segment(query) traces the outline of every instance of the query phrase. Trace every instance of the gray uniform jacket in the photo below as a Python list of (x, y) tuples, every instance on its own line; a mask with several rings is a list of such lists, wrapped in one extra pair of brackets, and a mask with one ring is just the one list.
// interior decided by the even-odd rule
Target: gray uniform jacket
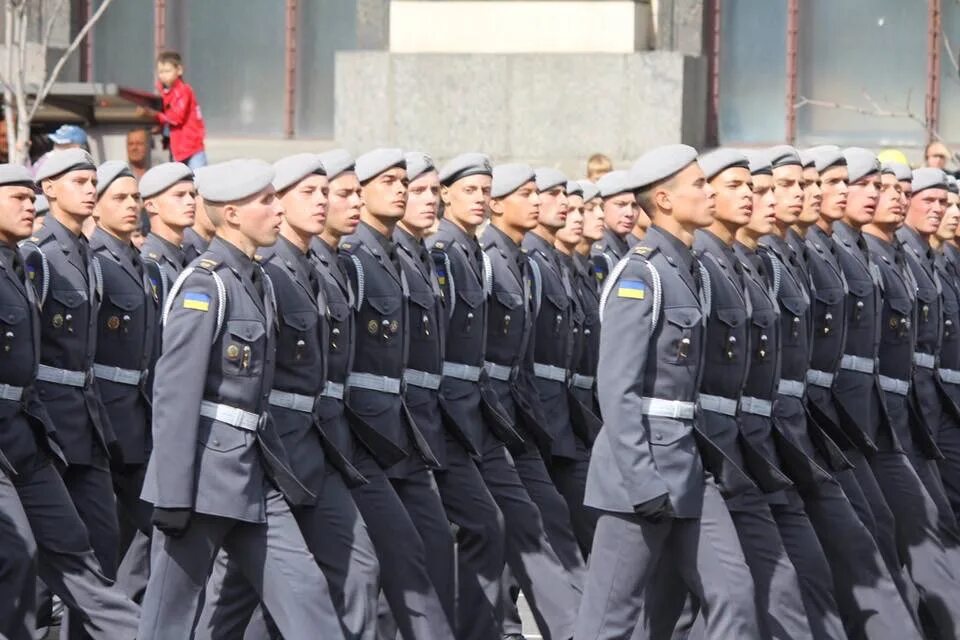
[(183, 247), (178, 247), (153, 233), (149, 233), (141, 249), (141, 255), (147, 264), (156, 265), (157, 269), (151, 270), (151, 275), (160, 281), (153, 283), (158, 292), (162, 306), (165, 302), (165, 296), (179, 275), (191, 260), (187, 260), (187, 255)]
[[(598, 393), (604, 424), (593, 446), (584, 502), (588, 506), (614, 512), (633, 513), (635, 506), (667, 494), (678, 518), (696, 518), (701, 514), (706, 476), (695, 439), (693, 411), (680, 413), (696, 402), (702, 368), (705, 330), (700, 287), (694, 272), (698, 267), (692, 252), (677, 239), (653, 225), (644, 240), (608, 279), (601, 302), (602, 331), (598, 375)], [(676, 407), (678, 417), (655, 416), (644, 410), (653, 400), (689, 405), (666, 404), (663, 408)]]
[(205, 252), (210, 244), (191, 227), (184, 229), (183, 249), (187, 263), (191, 262)]
[(52, 216), (48, 216), (43, 228), (33, 237), (21, 244), (21, 249), (27, 270), (38, 292), (41, 305), (41, 364), (87, 377), (80, 386), (38, 381), (36, 385), (41, 398), (55, 423), (58, 438), (69, 463), (107, 467), (108, 449), (114, 445), (116, 439), (99, 395), (98, 386), (92, 372), (96, 350), (97, 318), (102, 292), (99, 270), (86, 239), (73, 234)]
[[(0, 245), (0, 363), (0, 386), (21, 387), (20, 400), (14, 398), (0, 400), (0, 470), (12, 478), (18, 470), (25, 470), (35, 463), (44, 464), (52, 457), (65, 465), (66, 461), (55, 437), (55, 429), (34, 387), (35, 379), (40, 359), (40, 317), (36, 293), (30, 281), (26, 279), (23, 267), (15, 248)], [(18, 261), (20, 274), (14, 266), (14, 261)]]
[[(154, 449), (148, 464), (142, 498), (160, 508), (191, 509), (199, 513), (258, 523), (266, 522), (265, 500), (268, 476), (294, 505), (308, 502), (313, 496), (299, 483), (290, 468), (266, 408), (274, 376), (277, 330), (275, 299), (270, 285), (259, 266), (233, 245), (216, 237), (208, 249), (177, 282), (164, 315), (163, 352), (156, 366), (153, 413)], [(203, 402), (217, 404), (252, 414), (256, 422), (242, 424), (233, 415), (201, 416)], [(254, 279), (261, 280), (263, 293), (259, 292)], [(225, 408), (224, 414), (237, 412)]]
[(102, 273), (104, 297), (97, 320), (98, 332), (95, 371), (101, 396), (121, 447), (125, 464), (146, 464), (151, 446), (149, 421), (151, 410), (147, 385), (147, 375), (154, 362), (160, 315), (158, 294), (150, 282), (141, 257), (133, 246), (120, 240), (98, 227), (91, 238), (91, 248), (98, 258)]
[(606, 278), (613, 270), (616, 265), (631, 249), (628, 242), (629, 236), (622, 238), (609, 229), (604, 228), (602, 239), (591, 247), (591, 258), (593, 262), (596, 276), (602, 286)]

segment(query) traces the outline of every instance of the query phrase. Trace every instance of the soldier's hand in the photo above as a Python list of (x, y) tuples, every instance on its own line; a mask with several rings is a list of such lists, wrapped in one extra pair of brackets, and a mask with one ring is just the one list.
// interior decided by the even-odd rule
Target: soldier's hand
[(659, 522), (673, 516), (673, 512), (668, 493), (634, 506), (634, 510), (637, 515), (646, 519), (652, 522)]
[(168, 536), (176, 538), (182, 536), (185, 532), (188, 526), (192, 512), (190, 509), (170, 509), (155, 507), (153, 511), (151, 521), (154, 526)]

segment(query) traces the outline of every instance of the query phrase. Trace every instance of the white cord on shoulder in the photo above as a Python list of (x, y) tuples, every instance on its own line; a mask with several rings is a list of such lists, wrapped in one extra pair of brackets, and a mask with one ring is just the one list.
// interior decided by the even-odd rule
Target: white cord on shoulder
[(98, 298), (102, 299), (103, 293), (103, 281), (102, 268), (98, 256), (92, 256), (92, 263), (94, 274), (95, 284), (95, 288)]
[(483, 289), (485, 297), (489, 297), (492, 293), (493, 277), (492, 267), (490, 259), (486, 252), (482, 250), (481, 254), (482, 258), (483, 276)]
[(534, 316), (538, 316), (540, 310), (542, 299), (542, 275), (539, 266), (536, 261), (532, 256), (528, 256), (528, 262), (530, 266), (532, 285), (533, 283), (534, 309)]
[(357, 289), (355, 299), (355, 309), (359, 311), (363, 303), (365, 294), (365, 278), (362, 263), (359, 257), (351, 253), (349, 256), (354, 265), (357, 278)]
[(48, 260), (42, 250), (34, 243), (24, 243), (20, 246), (26, 247), (29, 252), (38, 254), (40, 259), (42, 272), (41, 277), (41, 285), (39, 305), (42, 309), (49, 291), (50, 276), (49, 273), (50, 272)]
[(446, 280), (449, 296), (448, 304), (449, 306), (448, 317), (452, 318), (456, 307), (456, 298), (455, 281), (452, 270), (449, 256), (446, 251), (442, 251), (446, 276)]
[(712, 285), (709, 273), (702, 263), (698, 262), (698, 267), (701, 278), (701, 301), (703, 308), (702, 314), (703, 318), (703, 322), (705, 325), (712, 309)]

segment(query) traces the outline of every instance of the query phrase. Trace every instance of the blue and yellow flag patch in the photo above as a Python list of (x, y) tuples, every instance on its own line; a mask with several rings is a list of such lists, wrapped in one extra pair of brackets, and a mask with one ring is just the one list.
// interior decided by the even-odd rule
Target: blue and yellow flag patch
[(210, 298), (207, 294), (199, 292), (184, 292), (183, 308), (197, 310), (205, 312), (209, 310), (210, 302)]
[(646, 289), (646, 285), (643, 281), (623, 279), (619, 281), (617, 291), (617, 296), (623, 298), (637, 299), (641, 300), (645, 298)]

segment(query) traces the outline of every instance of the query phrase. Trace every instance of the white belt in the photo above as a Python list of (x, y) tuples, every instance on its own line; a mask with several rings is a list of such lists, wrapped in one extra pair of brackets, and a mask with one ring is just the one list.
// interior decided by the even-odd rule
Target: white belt
[(0, 399), (4, 400), (17, 401), (21, 399), (24, 389), (23, 387), (15, 386), (7, 384), (0, 384)]
[(831, 388), (834, 380), (834, 374), (820, 370), (816, 370), (810, 369), (806, 375), (806, 380), (807, 384), (825, 388)]
[(224, 404), (215, 403), (205, 400), (201, 402), (200, 411), (200, 415), (229, 425), (237, 428), (249, 431), (256, 432), (260, 421), (260, 415)]
[(508, 366), (486, 361), (484, 364), (483, 368), (487, 373), (490, 378), (502, 381), (508, 381), (511, 379), (514, 368)]
[(303, 413), (312, 413), (315, 405), (315, 398), (312, 396), (282, 391), (274, 389), (270, 391), (269, 400), (269, 404), (273, 406), (284, 408)]
[(591, 390), (594, 386), (595, 378), (594, 376), (588, 376), (574, 373), (571, 378), (571, 385), (576, 388), (587, 390)]
[(729, 416), (735, 416), (737, 411), (737, 401), (729, 398), (714, 395), (704, 394), (700, 394), (698, 401), (700, 408), (704, 410)]
[(533, 367), (534, 375), (539, 378), (559, 382), (566, 382), (567, 378), (567, 373), (566, 369), (552, 365), (548, 365), (539, 363), (534, 363)]
[(37, 380), (57, 384), (75, 387), (85, 387), (88, 379), (88, 372), (67, 370), (40, 364), (38, 371)]
[(938, 372), (942, 381), (949, 384), (960, 384), (960, 370), (957, 370), (940, 368), (939, 367)]
[(649, 416), (662, 417), (680, 419), (694, 419), (695, 411), (696, 406), (694, 402), (690, 402), (644, 397), (641, 400), (641, 414)]
[(742, 412), (749, 414), (770, 417), (772, 413), (772, 402), (768, 400), (753, 397), (743, 396), (740, 401), (740, 408)]
[(146, 376), (147, 371), (141, 371), (94, 363), (93, 370), (95, 377), (112, 382), (133, 386), (138, 386)]
[(410, 385), (431, 390), (438, 390), (441, 384), (442, 378), (440, 374), (431, 373), (418, 370), (406, 369), (403, 376), (404, 382)]
[(348, 378), (347, 385), (352, 388), (356, 388), (395, 394), (400, 394), (401, 383), (400, 379), (360, 372), (350, 373)]
[(842, 356), (840, 367), (845, 370), (854, 371), (869, 374), (874, 373), (874, 367), (875, 363), (873, 359), (860, 356), (846, 355), (846, 354)]
[(914, 352), (913, 357), (913, 362), (916, 366), (927, 369), (935, 369), (935, 356), (931, 354), (927, 354), (918, 352)]
[(799, 398), (803, 397), (805, 389), (805, 383), (801, 381), (781, 379), (778, 386), (778, 393), (782, 395)]
[(468, 365), (460, 363), (448, 362), (444, 362), (442, 371), (444, 376), (463, 380), (473, 382), (479, 381), (482, 369), (478, 366)]
[(332, 382), (328, 381), (325, 386), (320, 396), (342, 400), (344, 396), (344, 385), (341, 383)]
[(907, 395), (909, 388), (909, 381), (888, 377), (880, 374), (879, 379), (880, 386), (882, 390), (902, 396)]

